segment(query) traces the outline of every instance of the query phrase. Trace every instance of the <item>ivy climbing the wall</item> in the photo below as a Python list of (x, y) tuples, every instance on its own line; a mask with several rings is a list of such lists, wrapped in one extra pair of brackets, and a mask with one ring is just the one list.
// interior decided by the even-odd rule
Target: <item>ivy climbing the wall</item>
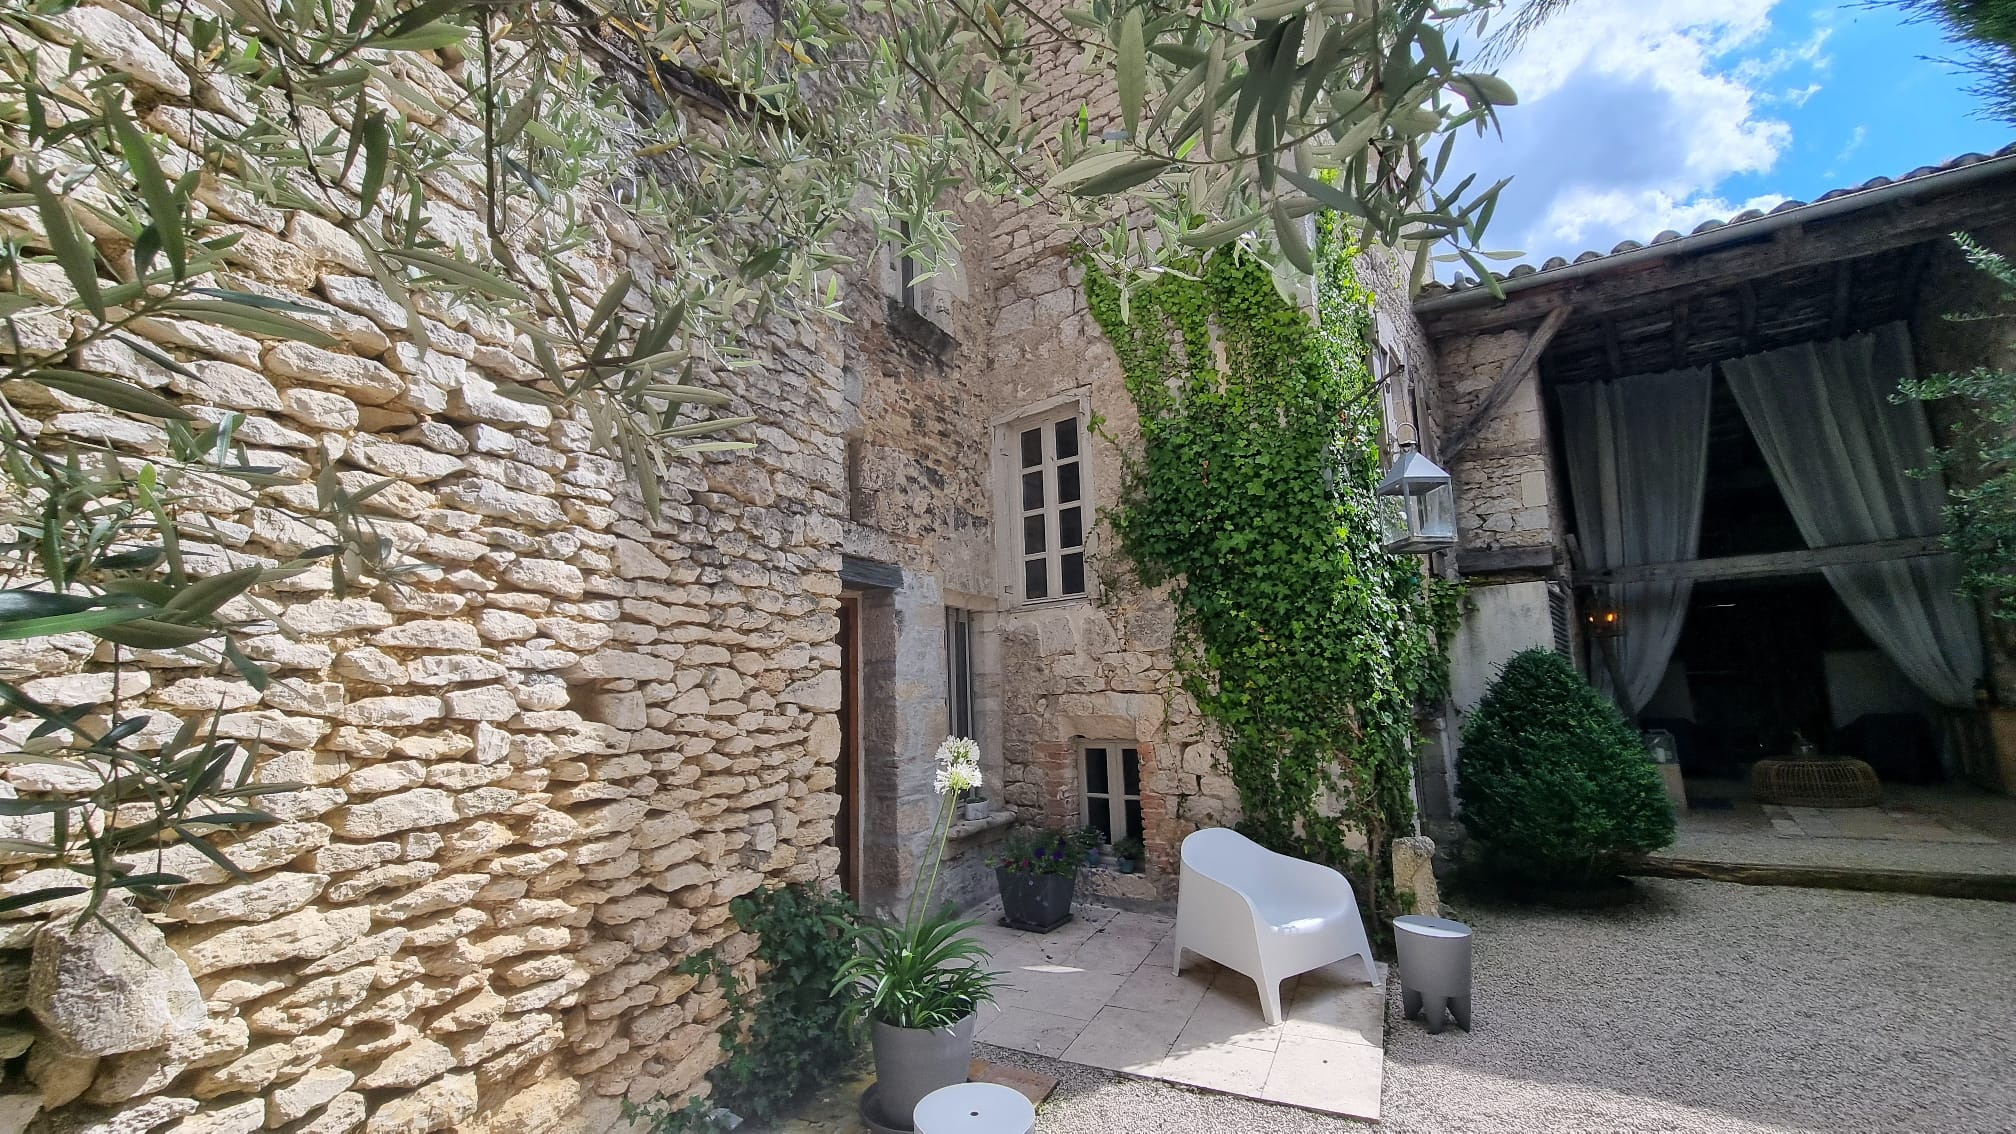
[[(1319, 267), (1318, 320), (1280, 298), (1266, 265), (1235, 250), (1213, 254), (1187, 276), (1169, 273), (1128, 288), (1088, 271), (1091, 310), (1117, 351), (1140, 420), (1141, 446), (1126, 456), (1120, 501), (1106, 516), (1144, 586), (1170, 585), (1178, 616), (1177, 674), (1182, 686), (1222, 732), (1248, 835), (1274, 849), (1338, 866), (1351, 876), (1375, 927), (1393, 912), (1388, 855), (1390, 839), (1410, 828), (1412, 755), (1420, 737), (1416, 710), (1446, 693), (1445, 638), (1455, 623), (1459, 591), (1424, 575), (1419, 559), (1384, 552), (1376, 487), (1380, 475), (1377, 398), (1367, 359), (1372, 302), (1355, 277), (1351, 249), (1328, 240)], [(1351, 848), (1353, 831), (1364, 834), (1366, 853)]]

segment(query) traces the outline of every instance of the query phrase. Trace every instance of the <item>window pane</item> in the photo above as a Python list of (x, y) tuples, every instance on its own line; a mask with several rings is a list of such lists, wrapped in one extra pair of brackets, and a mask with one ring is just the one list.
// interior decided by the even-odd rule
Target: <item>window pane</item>
[(1140, 796), (1140, 776), (1138, 750), (1131, 748), (1121, 749), (1121, 758), (1123, 785), (1123, 794), (1133, 797)]
[(1076, 456), (1078, 452), (1077, 422), (1075, 418), (1058, 421), (1055, 425), (1055, 457), (1060, 460)]
[(1040, 513), (1024, 517), (1024, 554), (1035, 554), (1046, 551), (1044, 516)]
[(1024, 598), (1029, 599), (1040, 599), (1048, 597), (1048, 583), (1045, 559), (1040, 558), (1025, 560), (1025, 581)]
[(1112, 828), (1112, 814), (1105, 800), (1090, 801), (1089, 814), (1090, 825), (1098, 829), (1102, 835), (1102, 842), (1109, 844), (1115, 840)]
[(1085, 748), (1083, 753), (1085, 790), (1087, 795), (1105, 795), (1109, 789), (1108, 754), (1106, 748)]
[(1060, 464), (1057, 468), (1058, 499), (1061, 504), (1080, 500), (1080, 462), (1073, 461), (1067, 464)]
[(1083, 545), (1082, 519), (1082, 509), (1077, 506), (1060, 510), (1059, 515), (1059, 549), (1079, 547)]
[(1044, 491), (1042, 473), (1038, 471), (1023, 474), (1022, 480), (1023, 492), (1022, 506), (1024, 511), (1032, 511), (1044, 507)]
[(1020, 438), (1022, 467), (1027, 468), (1034, 467), (1041, 464), (1043, 456), (1042, 451), (1042, 432), (1039, 428), (1022, 431)]
[(1125, 814), (1124, 818), (1126, 837), (1143, 838), (1144, 832), (1141, 811), (1141, 803), (1137, 800), (1128, 800), (1125, 804)]
[(1060, 594), (1072, 595), (1083, 594), (1086, 589), (1085, 582), (1084, 559), (1082, 552), (1071, 552), (1061, 557), (1061, 570), (1062, 576)]

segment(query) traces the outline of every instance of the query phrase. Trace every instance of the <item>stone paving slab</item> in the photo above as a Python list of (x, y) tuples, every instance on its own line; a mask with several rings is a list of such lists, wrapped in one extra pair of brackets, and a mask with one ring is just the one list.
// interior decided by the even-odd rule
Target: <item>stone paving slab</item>
[(1174, 921), (1170, 918), (1091, 906), (1078, 907), (1073, 921), (1045, 936), (998, 926), (998, 902), (975, 912), (984, 922), (975, 934), (989, 950), (991, 966), (1004, 974), (997, 1003), (983, 1008), (975, 1037), (986, 1044), (1113, 1071), (1356, 1118), (1378, 1119), (1383, 1075), (1385, 965), (1378, 985), (1367, 985), (1356, 962), (1340, 963), (1296, 977), (1283, 984), (1284, 1022), (1267, 1025), (1253, 980), (1192, 955), (1180, 977), (1171, 971)]

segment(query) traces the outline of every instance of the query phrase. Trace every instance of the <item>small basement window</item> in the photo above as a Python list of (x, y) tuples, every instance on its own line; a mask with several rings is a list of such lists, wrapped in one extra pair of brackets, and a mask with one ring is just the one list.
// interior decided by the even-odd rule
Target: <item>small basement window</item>
[(1099, 829), (1108, 844), (1124, 838), (1143, 838), (1139, 750), (1135, 747), (1113, 744), (1089, 744), (1082, 747), (1081, 817), (1085, 825)]
[(948, 607), (946, 611), (946, 643), (948, 686), (948, 721), (951, 735), (978, 740), (975, 721), (974, 632), (973, 611)]

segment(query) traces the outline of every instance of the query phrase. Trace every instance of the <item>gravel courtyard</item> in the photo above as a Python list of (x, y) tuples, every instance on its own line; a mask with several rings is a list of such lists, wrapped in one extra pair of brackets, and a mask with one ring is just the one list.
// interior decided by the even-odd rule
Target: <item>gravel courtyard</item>
[[(1646, 900), (1623, 910), (1569, 913), (1466, 905), (1451, 912), (1477, 929), (1476, 1035), (1451, 1028), (1438, 1038), (1399, 1018), (1397, 982), (1391, 987), (1382, 1127), (1403, 1134), (1468, 1134), (1472, 1132), (1900, 1132), (2007, 1134), (2016, 1122), (2016, 904), (1648, 879)], [(985, 1057), (1045, 1070), (1063, 1080), (1038, 1123), (1041, 1134), (1110, 1134), (1337, 1131), (1364, 1127), (1347, 1120), (1143, 1081), (987, 1047)]]

